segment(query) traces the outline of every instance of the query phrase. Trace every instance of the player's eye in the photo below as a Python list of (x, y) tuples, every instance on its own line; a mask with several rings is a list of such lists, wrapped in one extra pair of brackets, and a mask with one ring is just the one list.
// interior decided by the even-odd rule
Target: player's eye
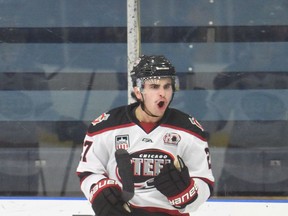
[(164, 85), (164, 89), (170, 89), (172, 85), (171, 83)]
[(159, 89), (160, 86), (156, 84), (151, 84), (150, 87), (152, 89)]

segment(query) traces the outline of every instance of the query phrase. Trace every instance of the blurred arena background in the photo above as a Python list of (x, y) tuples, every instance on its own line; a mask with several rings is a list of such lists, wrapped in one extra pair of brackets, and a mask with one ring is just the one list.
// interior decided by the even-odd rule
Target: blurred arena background
[[(233, 206), (220, 209), (228, 215), (239, 215), (242, 210), (245, 215), (252, 215), (246, 209), (259, 209), (262, 215), (282, 209), (288, 194), (288, 126), (287, 122), (288, 84), (288, 3), (284, 0), (272, 0), (264, 3), (260, 0), (230, 0), (226, 1), (208, 0), (203, 1), (189, 0), (178, 1), (174, 0), (140, 1), (141, 27), (141, 53), (146, 54), (164, 54), (173, 62), (179, 75), (181, 91), (176, 94), (172, 105), (196, 117), (209, 134), (209, 141), (216, 183), (213, 201), (205, 205), (208, 212), (218, 211), (221, 205)], [(37, 198), (59, 198), (59, 203), (65, 202), (62, 198), (74, 204), (69, 198), (83, 198), (75, 172), (79, 157), (86, 128), (91, 121), (110, 108), (128, 103), (127, 70), (127, 1), (109, 0), (104, 1), (52, 0), (0, 0), (0, 181), (1, 211), (14, 215), (9, 209), (16, 210), (19, 202), (26, 208), (26, 199), (14, 201), (14, 196), (27, 198), (27, 207), (31, 203), (38, 202)], [(278, 199), (282, 204), (271, 202), (242, 202), (234, 209), (234, 202), (228, 201), (240, 197), (249, 200), (261, 199), (271, 200)], [(81, 199), (79, 203), (79, 214), (91, 213)], [(224, 199), (228, 199), (227, 204), (219, 201)], [(22, 215), (36, 215), (31, 212)], [(72, 208), (76, 205), (66, 204)], [(78, 213), (70, 211), (69, 215)]]

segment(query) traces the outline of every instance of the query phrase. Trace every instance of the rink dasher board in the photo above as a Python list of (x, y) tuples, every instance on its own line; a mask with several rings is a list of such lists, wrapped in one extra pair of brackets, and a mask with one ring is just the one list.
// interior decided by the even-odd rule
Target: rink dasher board
[[(74, 197), (76, 198), (48, 197), (0, 197), (0, 215), (11, 216), (62, 216), (95, 216), (88, 201), (84, 198)], [(223, 199), (213, 198), (202, 205), (197, 211), (193, 213), (193, 216), (205, 216), (209, 215), (218, 216), (253, 216), (257, 215), (266, 216), (276, 215), (279, 216), (286, 216), (288, 211), (288, 200), (282, 199), (263, 200), (259, 199)]]

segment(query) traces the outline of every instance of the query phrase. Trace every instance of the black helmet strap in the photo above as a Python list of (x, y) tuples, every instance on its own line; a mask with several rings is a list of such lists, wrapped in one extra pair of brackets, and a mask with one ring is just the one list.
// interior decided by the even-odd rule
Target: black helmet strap
[(144, 99), (142, 92), (140, 92), (142, 96), (142, 98), (143, 100), (139, 100), (141, 109), (148, 115), (152, 117), (159, 117), (159, 116), (152, 114), (147, 108), (144, 103)]

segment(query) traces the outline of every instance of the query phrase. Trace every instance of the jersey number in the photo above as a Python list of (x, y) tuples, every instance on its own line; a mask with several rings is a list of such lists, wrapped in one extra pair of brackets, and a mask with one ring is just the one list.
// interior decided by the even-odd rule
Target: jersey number
[(84, 152), (82, 158), (82, 160), (83, 162), (87, 162), (87, 160), (86, 156), (88, 152), (92, 145), (92, 142), (90, 141), (85, 141), (84, 145), (83, 146), (84, 150), (82, 151)]
[(209, 148), (205, 148), (205, 151), (207, 156), (208, 168), (211, 169), (211, 160)]

